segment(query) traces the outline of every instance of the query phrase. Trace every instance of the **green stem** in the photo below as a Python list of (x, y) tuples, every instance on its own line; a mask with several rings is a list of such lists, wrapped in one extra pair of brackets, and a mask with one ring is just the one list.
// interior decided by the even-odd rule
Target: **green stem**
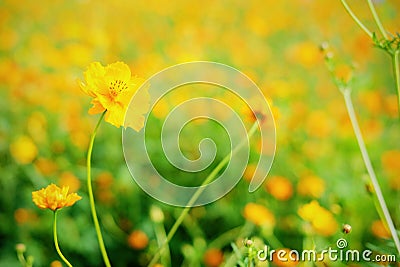
[(351, 93), (349, 89), (345, 89), (343, 92), (344, 97), (346, 106), (350, 119), (362, 156), (364, 162), (367, 170), (376, 195), (378, 201), (386, 222), (393, 239), (398, 252), (400, 255), (400, 243), (399, 238), (397, 234), (396, 229), (392, 220), (381, 190), (366, 148), (356, 116), (351, 98)]
[(342, 5), (343, 5), (347, 12), (357, 24), (371, 39), (373, 36), (373, 35), (363, 24), (352, 11), (345, 0), (341, 0)]
[(100, 249), (103, 259), (104, 262), (107, 267), (111, 267), (111, 266), (105, 247), (100, 227), (96, 211), (94, 198), (92, 186), (91, 181), (91, 158), (94, 142), (96, 135), (97, 131), (104, 116), (106, 111), (104, 112), (103, 112), (91, 136), (87, 157), (87, 185), (90, 204), (91, 211), (96, 232)]
[(272, 247), (276, 249), (284, 248), (283, 244), (282, 244), (276, 236), (272, 233), (268, 234), (270, 235), (265, 236), (266, 240), (268, 241), (271, 246)]
[(17, 256), (19, 261), (23, 267), (26, 267), (27, 265), (27, 263), (23, 254), (23, 252), (19, 251), (17, 251)]
[(388, 38), (387, 34), (380, 20), (378, 15), (372, 2), (372, 0), (367, 0), (369, 7), (376, 23), (383, 37), (387, 40)]
[(253, 227), (253, 224), (246, 221), (246, 223), (242, 226), (237, 227), (227, 231), (212, 241), (208, 246), (210, 248), (218, 248), (220, 249), (234, 240), (242, 237), (250, 235), (251, 232)]
[(165, 242), (159, 249), (154, 256), (150, 262), (148, 266), (150, 267), (155, 265), (159, 259), (160, 255), (168, 243), (169, 243), (186, 216), (190, 210), (192, 206), (205, 189), (204, 185), (205, 185), (212, 181), (219, 172), (229, 161), (232, 155), (234, 155), (243, 145), (247, 143), (246, 141), (253, 135), (258, 127), (258, 122), (256, 121), (251, 128), (248, 133), (248, 139), (243, 140), (238, 146), (234, 148), (232, 152), (225, 156), (223, 159), (207, 177), (204, 181), (200, 187), (193, 195), (189, 201), (187, 205), (182, 211), (180, 215), (168, 233), (167, 238)]
[(60, 249), (58, 244), (57, 233), (57, 214), (58, 210), (56, 210), (54, 211), (53, 228), (54, 242), (56, 250), (60, 257), (68, 267), (72, 267), (72, 266), (69, 261), (65, 258)]
[[(163, 223), (157, 222), (155, 224), (155, 232), (157, 240), (158, 245), (161, 246), (165, 243), (167, 239), (167, 235), (165, 230), (164, 227)], [(169, 248), (170, 247), (166, 246), (165, 251), (160, 255), (161, 257), (161, 262), (164, 267), (167, 267), (171, 266), (171, 260)]]
[[(303, 250), (315, 251), (315, 247), (314, 238), (310, 235), (306, 235), (306, 236), (303, 240)], [(313, 267), (314, 265), (312, 261), (308, 261), (308, 260), (304, 262), (303, 266), (306, 267)]]
[(394, 75), (396, 88), (397, 94), (398, 105), (399, 119), (400, 117), (400, 77), (399, 60), (399, 56), (400, 50), (396, 50), (392, 55), (392, 63)]

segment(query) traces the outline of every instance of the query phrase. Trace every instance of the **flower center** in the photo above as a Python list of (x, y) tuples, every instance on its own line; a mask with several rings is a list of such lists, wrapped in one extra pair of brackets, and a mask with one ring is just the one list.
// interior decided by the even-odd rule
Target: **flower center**
[(109, 87), (109, 91), (112, 96), (115, 97), (122, 91), (127, 89), (128, 88), (127, 83), (121, 80), (116, 80), (112, 82), (111, 82)]

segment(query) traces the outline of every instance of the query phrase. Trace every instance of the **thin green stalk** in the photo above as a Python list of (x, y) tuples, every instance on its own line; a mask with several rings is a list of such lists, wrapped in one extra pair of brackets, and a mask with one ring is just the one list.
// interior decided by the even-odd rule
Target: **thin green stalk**
[(210, 248), (221, 248), (238, 238), (245, 236), (247, 236), (251, 233), (253, 226), (253, 224), (246, 221), (246, 223), (242, 226), (237, 227), (230, 230), (222, 234), (211, 242), (208, 246)]
[(272, 233), (270, 234), (265, 236), (266, 240), (270, 243), (271, 247), (278, 249), (280, 248), (284, 248), (283, 244), (282, 244), (276, 236)]
[(381, 33), (384, 38), (384, 39), (388, 40), (388, 37), (386, 32), (381, 22), (373, 4), (371, 0), (367, 0), (369, 7), (376, 23)]
[[(165, 243), (167, 239), (167, 235), (165, 230), (164, 227), (163, 223), (157, 222), (156, 222), (154, 227), (158, 245), (161, 246)], [(163, 253), (159, 256), (161, 256), (161, 262), (164, 267), (168, 267), (171, 266), (171, 260), (169, 248), (170, 247), (166, 246), (165, 251), (165, 253)]]
[[(212, 181), (219, 172), (229, 161), (230, 157), (236, 153), (243, 145), (247, 143), (245, 138), (236, 148), (234, 148), (232, 152), (225, 156), (223, 159), (207, 177), (204, 181), (200, 187), (193, 195), (187, 204), (187, 205), (182, 211), (180, 215), (168, 233), (167, 238), (165, 242), (159, 249), (154, 256), (150, 262), (148, 266), (150, 267), (155, 265), (159, 259), (160, 255), (164, 249), (167, 244), (169, 243), (186, 216), (190, 210), (192, 206), (205, 189), (204, 185), (205, 185)], [(248, 133), (248, 138), (250, 138), (255, 132), (258, 127), (258, 122), (256, 121), (251, 128)]]
[(345, 0), (341, 0), (342, 5), (343, 5), (347, 12), (357, 24), (371, 39), (373, 36), (373, 35), (364, 25), (357, 17), (352, 11)]
[(33, 258), (32, 256), (28, 256), (27, 259), (25, 259), (24, 252), (25, 251), (17, 248), (17, 256), (19, 261), (23, 267), (32, 267), (33, 262)]
[(27, 266), (25, 258), (22, 252), (17, 251), (17, 257), (22, 266), (26, 267)]
[(57, 214), (58, 210), (56, 210), (54, 211), (53, 228), (54, 242), (56, 250), (60, 257), (68, 267), (72, 267), (71, 263), (65, 258), (60, 249), (58, 244), (57, 233)]
[(397, 94), (398, 105), (399, 119), (400, 117), (400, 77), (399, 60), (399, 56), (400, 50), (396, 50), (392, 55), (392, 63), (394, 75), (396, 88)]
[[(304, 250), (315, 251), (315, 246), (314, 239), (311, 235), (307, 235), (303, 240), (303, 248)], [(310, 261), (308, 261), (308, 260), (304, 262), (304, 267), (313, 267), (314, 265), (310, 258)]]
[(378, 201), (381, 208), (386, 222), (393, 239), (398, 252), (400, 255), (400, 242), (396, 230), (385, 201), (379, 184), (372, 165), (367, 151), (355, 113), (353, 105), (351, 98), (351, 91), (348, 89), (344, 89), (343, 93), (346, 106), (350, 119), (362, 156), (365, 165), (367, 170), (376, 195)]
[(98, 129), (104, 116), (106, 111), (104, 112), (103, 112), (91, 136), (87, 157), (87, 185), (90, 204), (91, 211), (98, 240), (99, 245), (103, 260), (106, 266), (107, 267), (111, 267), (111, 265), (108, 257), (107, 254), (102, 235), (97, 215), (96, 211), (94, 198), (92, 186), (91, 181), (91, 159), (94, 142), (96, 135)]

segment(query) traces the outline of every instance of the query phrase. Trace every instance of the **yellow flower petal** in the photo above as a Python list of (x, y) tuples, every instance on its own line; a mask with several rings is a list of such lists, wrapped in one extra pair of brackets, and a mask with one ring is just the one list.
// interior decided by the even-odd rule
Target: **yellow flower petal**
[(89, 109), (89, 114), (92, 114), (90, 115), (101, 113), (105, 111), (105, 109), (101, 103), (100, 103), (98, 99), (94, 99), (90, 102), (94, 105)]
[(105, 68), (98, 62), (94, 62), (93, 64), (92, 62), (84, 73), (84, 75), (86, 83), (81, 83), (81, 88), (84, 92), (90, 96), (95, 97), (98, 90), (99, 85), (101, 85), (103, 78), (105, 74)]
[(131, 76), (131, 72), (129, 68), (125, 63), (121, 62), (116, 62), (111, 64), (110, 64), (105, 67), (105, 78), (107, 82), (120, 81), (128, 82), (130, 80)]

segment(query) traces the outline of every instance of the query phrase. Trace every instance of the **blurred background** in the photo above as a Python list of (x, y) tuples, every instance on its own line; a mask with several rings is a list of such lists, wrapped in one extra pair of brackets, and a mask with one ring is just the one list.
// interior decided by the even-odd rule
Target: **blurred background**
[[(275, 160), (268, 179), (257, 192), (251, 194), (246, 190), (255, 164), (250, 161), (243, 180), (225, 198), (206, 206), (192, 209), (170, 244), (172, 266), (219, 266), (224, 263), (234, 265), (241, 257), (233, 252), (232, 243), (241, 249), (245, 238), (252, 238), (260, 248), (265, 243), (275, 248), (304, 249), (312, 242), (318, 250), (333, 245), (342, 234), (342, 223), (350, 224), (353, 232), (345, 237), (352, 249), (373, 248), (376, 253), (393, 252), (390, 236), (380, 220), (369, 192), (365, 168), (347, 115), (342, 96), (333, 84), (319, 48), (322, 42), (328, 42), (337, 63), (337, 75), (346, 79), (351, 65), (355, 67), (353, 100), (369, 152), (396, 225), (400, 226), (400, 153), (398, 109), (390, 59), (384, 52), (374, 48), (371, 40), (355, 24), (338, 1), (294, 0), (268, 1), (107, 1), (20, 1), (2, 0), (0, 4), (0, 231), (0, 266), (20, 266), (15, 251), (16, 244), (23, 243), (27, 249), (26, 254), (34, 257), (34, 266), (61, 266), (52, 242), (52, 215), (50, 211), (38, 209), (31, 201), (31, 192), (53, 183), (67, 185), (84, 199), (59, 213), (59, 240), (62, 251), (74, 266), (102, 266), (87, 195), (85, 160), (90, 135), (98, 118), (87, 114), (91, 100), (81, 92), (77, 82), (90, 62), (99, 61), (104, 65), (117, 61), (127, 62), (134, 74), (146, 78), (168, 66), (192, 60), (216, 61), (233, 66), (248, 75), (260, 87), (272, 106), (277, 130), (277, 148)], [(105, 240), (113, 266), (145, 266), (157, 249), (157, 238), (170, 228), (182, 209), (164, 205), (144, 194), (131, 178), (123, 158), (120, 130), (104, 122), (96, 140), (93, 157), (94, 191)], [(374, 1), (386, 29), (393, 34), (399, 30), (400, 1), (395, 0)], [(195, 153), (198, 145), (190, 142), (192, 136), (210, 133), (224, 146), (226, 136), (212, 122), (190, 127), (187, 141), (182, 141), (183, 148)], [(176, 92), (153, 112), (152, 120), (157, 130), (176, 101), (191, 97), (189, 93)], [(371, 31), (377, 31), (366, 1), (354, 0), (348, 2)], [(164, 173), (174, 176), (174, 170), (161, 158), (158, 164)], [(344, 263), (328, 263), (324, 266), (348, 266)], [(251, 159), (256, 158), (258, 152), (254, 144)], [(216, 159), (222, 158), (227, 151), (222, 149)]]

